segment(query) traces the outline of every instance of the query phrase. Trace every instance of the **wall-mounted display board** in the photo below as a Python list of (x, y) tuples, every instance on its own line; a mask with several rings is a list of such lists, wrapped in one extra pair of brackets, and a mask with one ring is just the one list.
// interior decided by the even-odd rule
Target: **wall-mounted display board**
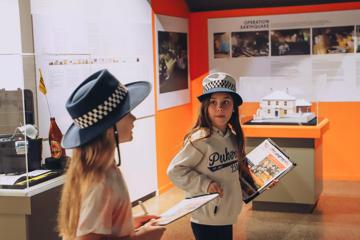
[[(309, 93), (306, 97), (310, 100), (333, 102), (350, 101), (360, 101), (360, 10), (345, 11), (261, 16), (209, 19), (208, 24), (209, 56), (209, 65), (210, 71), (223, 71), (231, 74), (239, 79), (239, 90), (245, 101), (259, 101), (265, 94), (261, 91), (254, 91), (254, 89), (261, 88), (266, 90), (275, 89), (285, 90), (286, 88), (298, 85), (314, 86), (315, 92)], [(287, 78), (289, 82), (275, 81), (270, 79), (282, 79)], [(270, 81), (263, 81), (266, 77)]]
[[(44, 81), (47, 87), (49, 104), (53, 115), (58, 119), (58, 124), (63, 131), (69, 126), (71, 122), (65, 109), (65, 102), (74, 88), (89, 75), (100, 69), (107, 68), (124, 84), (135, 81), (146, 81), (153, 83), (152, 43), (151, 20), (151, 9), (147, 1), (137, 0), (130, 4), (119, 1), (107, 1), (103, 3), (82, 1), (52, 1), (50, 5), (47, 1), (32, 0), (32, 8), (37, 74), (37, 82), (39, 78), (39, 68), (43, 73)], [(134, 112), (137, 117), (146, 117), (154, 114), (154, 93), (150, 95)], [(48, 111), (39, 111), (39, 125), (43, 127), (50, 117)], [(43, 95), (38, 91), (39, 105), (44, 105), (39, 109), (46, 109), (46, 103)], [(40, 133), (46, 134), (47, 129), (40, 129)], [(126, 14), (117, 14), (120, 10)]]
[[(152, 82), (151, 78), (145, 75), (143, 59), (139, 57), (131, 58), (127, 59), (123, 57), (95, 57), (85, 54), (75, 54), (71, 55), (35, 55), (38, 79), (36, 79), (38, 87), (41, 71), (47, 91), (46, 97), (39, 90), (37, 94), (38, 98), (39, 113), (39, 118), (40, 134), (46, 137), (48, 129), (50, 113), (47, 104), (49, 104), (51, 115), (55, 117), (60, 128), (64, 132), (72, 122), (71, 118), (66, 111), (65, 106), (66, 101), (74, 89), (84, 80), (93, 73), (101, 69), (107, 69), (124, 84), (131, 82), (140, 80)], [(141, 118), (154, 115), (154, 94), (150, 94), (143, 103), (142, 103), (132, 112), (137, 118)], [(128, 69), (134, 69), (131, 71)]]
[[(66, 101), (74, 89), (84, 80), (93, 73), (101, 69), (107, 68), (110, 72), (124, 84), (136, 81), (149, 81), (153, 86), (154, 78), (152, 24), (152, 11), (150, 3), (146, 0), (120, 1), (116, 0), (96, 1), (79, 0), (75, 1), (65, 0), (31, 0), (31, 7), (33, 22), (35, 58), (36, 63), (37, 85), (39, 85), (40, 74), (41, 70), (47, 91), (47, 97), (51, 115), (55, 117), (58, 124), (64, 134), (72, 122), (65, 108)], [(121, 153), (123, 165), (121, 168), (125, 175), (138, 174), (138, 166), (148, 166), (146, 175), (148, 184), (146, 186), (136, 185), (134, 181), (129, 184), (129, 190), (132, 200), (153, 192), (157, 189), (156, 177), (155, 144), (155, 133), (150, 131), (156, 128), (154, 119), (155, 109), (154, 90), (132, 113), (142, 122), (136, 124), (149, 131), (142, 131), (138, 133), (135, 141), (126, 144), (125, 150)], [(44, 137), (48, 135), (50, 113), (49, 113), (45, 96), (39, 91), (37, 92), (40, 135)], [(126, 150), (128, 148), (137, 149), (144, 144), (148, 147), (141, 152), (145, 155), (139, 158), (138, 151)]]
[(188, 52), (188, 20), (184, 18), (175, 17), (160, 15), (156, 15), (156, 49), (157, 79), (157, 105), (159, 110), (165, 109), (185, 104), (190, 102), (190, 87), (188, 69), (189, 69)]

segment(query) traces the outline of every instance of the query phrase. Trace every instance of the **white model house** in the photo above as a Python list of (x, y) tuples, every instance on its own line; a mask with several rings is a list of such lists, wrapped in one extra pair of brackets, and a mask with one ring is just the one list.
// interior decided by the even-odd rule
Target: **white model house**
[(310, 112), (311, 103), (310, 103), (303, 99), (297, 99), (294, 97), (283, 91), (274, 91), (261, 99), (260, 103), (260, 107), (254, 115), (253, 118), (253, 122), (299, 122), (303, 123), (309, 121), (315, 117), (314, 113)]
[(260, 103), (260, 107), (257, 111), (256, 117), (266, 118), (273, 118), (284, 117), (288, 115), (296, 112), (296, 98), (282, 91), (275, 91), (270, 94), (262, 98)]
[(307, 101), (304, 99), (297, 99), (296, 102), (296, 112), (300, 113), (304, 113), (312, 111), (311, 110), (311, 103)]

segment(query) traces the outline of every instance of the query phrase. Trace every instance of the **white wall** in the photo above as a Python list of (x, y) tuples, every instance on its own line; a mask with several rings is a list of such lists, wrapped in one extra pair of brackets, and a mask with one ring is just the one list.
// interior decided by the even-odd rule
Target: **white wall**
[[(116, 0), (92, 1), (86, 0), (31, 0), (31, 9), (33, 18), (34, 42), (37, 73), (37, 82), (39, 78), (39, 68), (42, 70), (46, 87), (48, 91), (47, 96), (51, 111), (51, 115), (55, 117), (61, 130), (65, 132), (72, 122), (65, 108), (65, 103), (70, 94), (80, 82), (97, 70), (107, 68), (124, 84), (135, 81), (147, 81), (154, 84), (152, 37), (152, 12), (150, 4), (145, 0), (120, 1)], [(154, 91), (152, 91), (145, 101), (136, 108), (133, 112), (136, 117), (141, 119), (136, 124), (134, 141), (122, 146), (122, 168), (132, 201), (157, 190), (157, 179), (155, 155), (155, 130), (154, 116), (155, 112)], [(41, 136), (46, 137), (49, 129), (49, 113), (44, 95), (38, 91), (39, 123)], [(147, 184), (140, 184), (133, 177), (139, 177)], [(141, 170), (140, 166), (146, 166), (147, 171), (140, 174)], [(138, 149), (142, 149), (140, 158)]]

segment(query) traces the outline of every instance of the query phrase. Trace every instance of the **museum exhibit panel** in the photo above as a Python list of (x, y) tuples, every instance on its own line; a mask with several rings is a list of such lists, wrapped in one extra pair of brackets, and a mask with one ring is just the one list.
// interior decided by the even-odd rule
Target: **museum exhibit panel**
[[(0, 227), (1, 237), (8, 239), (58, 239), (56, 228), (56, 219), (61, 188), (64, 181), (63, 171), (71, 154), (71, 150), (65, 150), (60, 147), (61, 136), (72, 122), (65, 108), (65, 102), (72, 90), (83, 80), (94, 72), (107, 67), (124, 84), (135, 81), (149, 81), (153, 86), (153, 60), (151, 7), (147, 1), (134, 1), (130, 4), (122, 2), (113, 2), (109, 5), (102, 5), (107, 15), (94, 17), (91, 13), (98, 10), (100, 3), (73, 5), (69, 9), (66, 2), (59, 1), (52, 4), (44, 4), (37, 0), (15, 1), (7, 0), (0, 3), (1, 25), (10, 34), (0, 40), (0, 63), (3, 70), (0, 88), (0, 206)], [(121, 144), (122, 170), (128, 184), (131, 201), (148, 198), (155, 195), (157, 190), (155, 124), (155, 98), (153, 89), (149, 96), (133, 113), (137, 119), (133, 134), (134, 142)], [(113, 9), (122, 9), (130, 15), (120, 15)], [(147, 181), (141, 182), (137, 180), (139, 175), (147, 177)], [(7, 25), (5, 18), (11, 19), (11, 24)], [(85, 5), (88, 11), (82, 11)], [(140, 152), (137, 146), (143, 146)], [(80, 11), (83, 15), (74, 14)]]
[[(209, 71), (224, 71), (238, 78), (239, 93), (244, 99), (244, 104), (240, 107), (244, 132), (247, 139), (247, 151), (249, 151), (266, 138), (271, 138), (288, 152), (291, 158), (297, 163), (297, 167), (291, 172), (274, 188), (254, 200), (252, 209), (269, 210), (311, 212), (314, 208), (322, 190), (322, 182), (324, 178), (339, 176), (339, 167), (343, 173), (352, 169), (338, 164), (335, 155), (349, 154), (348, 145), (355, 147), (351, 130), (340, 131), (346, 118), (337, 113), (340, 109), (347, 109), (351, 102), (358, 102), (360, 98), (360, 87), (358, 77), (358, 59), (356, 47), (359, 17), (358, 10), (349, 9), (344, 11), (313, 12), (298, 14), (272, 14), (242, 16), (230, 13), (223, 17), (221, 13), (207, 18), (208, 55)], [(344, 143), (337, 138), (335, 134), (343, 136)], [(344, 110), (349, 116), (350, 110)], [(341, 178), (347, 178), (343, 174)]]

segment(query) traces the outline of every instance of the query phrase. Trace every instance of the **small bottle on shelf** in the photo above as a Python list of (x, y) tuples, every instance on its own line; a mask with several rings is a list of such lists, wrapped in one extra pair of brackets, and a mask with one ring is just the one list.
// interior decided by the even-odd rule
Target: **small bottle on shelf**
[(61, 145), (61, 141), (63, 136), (58, 126), (54, 117), (51, 117), (50, 120), (49, 139), (50, 150), (51, 152), (51, 157), (54, 159), (59, 159), (59, 160), (65, 157), (66, 155), (65, 150)]

